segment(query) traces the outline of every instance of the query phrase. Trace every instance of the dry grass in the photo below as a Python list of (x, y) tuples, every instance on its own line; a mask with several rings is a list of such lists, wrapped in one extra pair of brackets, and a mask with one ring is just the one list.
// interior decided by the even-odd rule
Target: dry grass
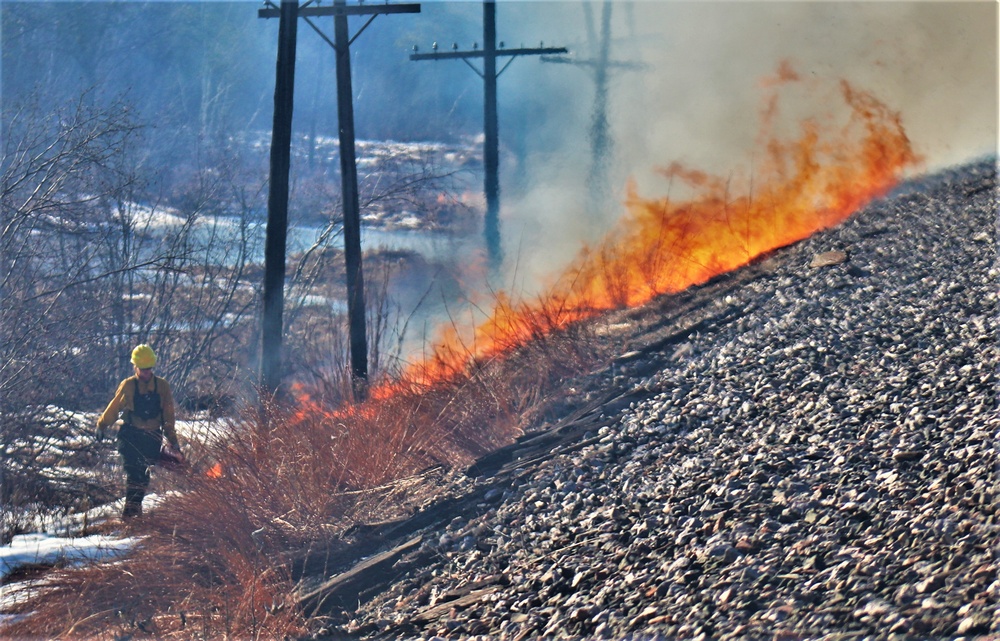
[[(295, 404), (248, 410), (227, 429), (229, 437), (196, 453), (190, 474), (172, 479), (179, 491), (136, 526), (141, 542), (124, 560), (81, 568), (56, 570), (46, 577), (40, 595), (20, 606), (28, 616), (0, 631), (13, 638), (283, 638), (307, 633), (310, 623), (292, 604), (294, 563), (315, 548), (326, 546), (352, 525), (402, 515), (408, 495), (397, 482), (437, 464), (457, 469), (510, 442), (530, 424), (545, 398), (564, 381), (590, 370), (606, 356), (585, 326), (546, 335), (540, 326), (535, 339), (504, 356), (469, 364), (464, 372), (430, 386), (394, 384), (391, 391), (360, 405), (332, 409), (304, 395)], [(218, 461), (221, 474), (207, 473)]]

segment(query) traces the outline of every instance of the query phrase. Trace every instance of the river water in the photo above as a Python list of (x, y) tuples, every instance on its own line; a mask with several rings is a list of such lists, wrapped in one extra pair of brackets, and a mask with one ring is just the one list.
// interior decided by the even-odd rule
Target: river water
[[(194, 249), (198, 252), (207, 252), (209, 263), (231, 266), (241, 259), (240, 249), (244, 246), (249, 263), (263, 263), (266, 232), (266, 222), (248, 222), (244, 224), (237, 218), (215, 217), (204, 219), (192, 228)], [(467, 244), (467, 236), (453, 234), (446, 232), (415, 229), (395, 230), (376, 229), (361, 227), (361, 242), (363, 251), (385, 250), (414, 252), (421, 255), (429, 262), (442, 262), (453, 258), (463, 245)], [(322, 226), (292, 226), (287, 229), (286, 254), (291, 255), (305, 251), (319, 242), (325, 230)], [(338, 228), (321, 241), (325, 248), (343, 249), (343, 231)]]

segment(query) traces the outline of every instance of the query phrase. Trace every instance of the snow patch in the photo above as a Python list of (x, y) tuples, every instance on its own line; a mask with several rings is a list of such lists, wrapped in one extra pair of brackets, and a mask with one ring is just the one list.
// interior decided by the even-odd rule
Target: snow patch
[(17, 568), (36, 564), (47, 565), (84, 563), (119, 557), (132, 548), (137, 539), (131, 537), (115, 538), (105, 535), (91, 535), (79, 537), (63, 537), (40, 533), (31, 533), (14, 536), (10, 544), (0, 548), (0, 577), (6, 577)]

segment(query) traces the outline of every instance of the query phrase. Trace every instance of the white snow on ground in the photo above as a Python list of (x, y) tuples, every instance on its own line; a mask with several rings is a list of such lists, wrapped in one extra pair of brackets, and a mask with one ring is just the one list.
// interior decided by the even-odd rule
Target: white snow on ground
[(230, 424), (224, 419), (213, 420), (200, 418), (193, 420), (184, 420), (178, 419), (175, 424), (175, 429), (183, 448), (185, 442), (196, 441), (203, 444), (213, 443), (221, 439), (229, 432)]
[(0, 575), (4, 576), (21, 566), (37, 564), (69, 564), (98, 561), (119, 556), (131, 548), (136, 539), (132, 537), (119, 537), (104, 535), (92, 535), (77, 537), (65, 537), (51, 534), (33, 533), (15, 536), (9, 545), (0, 547)]
[[(86, 513), (72, 514), (65, 517), (46, 521), (43, 526), (43, 531), (16, 535), (8, 545), (0, 546), (0, 581), (18, 568), (35, 564), (52, 565), (68, 565), (100, 561), (121, 556), (133, 546), (137, 539), (133, 537), (125, 537), (118, 532), (80, 536), (75, 534), (83, 531), (87, 524), (95, 525), (117, 517), (123, 507), (123, 499), (92, 509)], [(144, 509), (153, 509), (163, 500), (158, 494), (148, 494), (144, 501)], [(3, 593), (0, 592), (0, 611), (3, 610)], [(9, 586), (1, 586), (1, 592)]]
[[(123, 499), (91, 510), (85, 514), (76, 514), (45, 524), (45, 532), (16, 535), (8, 545), (0, 546), (0, 581), (4, 580), (18, 568), (35, 565), (62, 566), (79, 565), (117, 559), (129, 552), (139, 539), (135, 537), (127, 537), (115, 532), (82, 536), (75, 536), (71, 533), (82, 531), (85, 523), (93, 524), (113, 518), (122, 510)], [(27, 600), (35, 593), (39, 581), (29, 579), (0, 586), (0, 625), (11, 622), (18, 616), (9, 614), (14, 606)], [(150, 493), (144, 502), (144, 508), (154, 508), (163, 498)]]
[[(5, 578), (17, 568), (36, 564), (49, 565), (71, 565), (97, 562), (117, 558), (129, 551), (136, 542), (136, 538), (111, 535), (91, 535), (77, 537), (38, 533), (16, 535), (9, 545), (0, 547), (0, 577)], [(17, 615), (7, 614), (14, 606), (27, 600), (35, 593), (37, 581), (28, 580), (0, 586), (0, 625), (14, 621)]]
[[(91, 509), (86, 513), (73, 514), (55, 519), (46, 519), (40, 524), (41, 532), (16, 535), (8, 545), (0, 546), (0, 583), (20, 567), (36, 565), (78, 565), (110, 560), (123, 556), (136, 544), (137, 537), (123, 537), (120, 532), (98, 535), (74, 536), (87, 526), (113, 519), (122, 511), (123, 499)], [(183, 444), (188, 439), (206, 441), (219, 438), (226, 430), (225, 422), (205, 420), (177, 420), (176, 428)], [(38, 581), (28, 580), (0, 585), (0, 624), (10, 622), (14, 615), (7, 614), (14, 605), (29, 598), (35, 590)], [(154, 509), (164, 497), (150, 493), (144, 499), (144, 510)], [(96, 421), (96, 415), (83, 414), (73, 417), (89, 426)]]

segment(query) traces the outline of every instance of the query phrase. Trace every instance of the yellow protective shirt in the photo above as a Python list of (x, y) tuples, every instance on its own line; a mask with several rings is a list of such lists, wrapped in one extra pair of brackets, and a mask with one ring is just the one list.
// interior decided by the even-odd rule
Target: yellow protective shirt
[[(154, 431), (160, 428), (170, 444), (176, 447), (179, 445), (175, 430), (175, 417), (174, 404), (169, 383), (164, 379), (154, 375), (146, 385), (136, 376), (129, 377), (121, 382), (113, 398), (98, 420), (98, 428), (108, 427), (116, 422), (120, 415), (124, 422), (129, 423), (140, 429)], [(160, 396), (161, 415), (148, 421), (133, 415), (135, 407), (134, 400), (137, 384), (139, 394), (147, 394), (155, 390)]]

